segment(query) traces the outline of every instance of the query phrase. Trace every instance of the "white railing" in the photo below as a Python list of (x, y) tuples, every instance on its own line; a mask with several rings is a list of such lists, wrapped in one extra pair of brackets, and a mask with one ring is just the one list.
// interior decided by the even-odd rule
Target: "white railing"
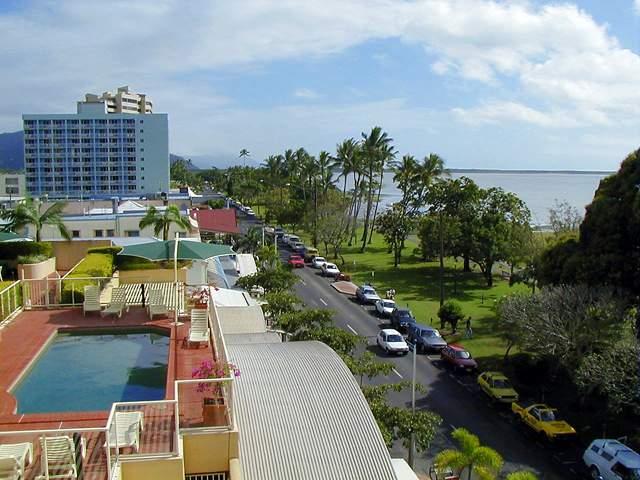
[(20, 286), (20, 281), (17, 281), (0, 291), (0, 322), (1, 322), (10, 317), (20, 310), (23, 304), (22, 299), (22, 292)]
[(73, 474), (78, 478), (107, 480), (112, 478), (110, 450), (104, 448), (107, 437), (105, 428), (77, 428), (67, 429), (8, 431), (0, 432), (0, 452), (4, 457), (9, 456), (15, 458), (12, 475), (8, 478), (37, 479), (63, 478), (72, 478)]
[(178, 412), (179, 418), (178, 427), (181, 434), (196, 431), (208, 430), (217, 431), (225, 431), (234, 429), (233, 406), (233, 376), (221, 378), (178, 380), (175, 381), (175, 396), (178, 406)]
[(23, 304), (26, 309), (71, 306), (82, 306), (84, 299), (84, 287), (90, 285), (97, 285), (101, 292), (113, 278), (111, 277), (74, 277), (52, 278), (46, 277), (42, 279), (29, 279), (21, 281), (22, 288)]

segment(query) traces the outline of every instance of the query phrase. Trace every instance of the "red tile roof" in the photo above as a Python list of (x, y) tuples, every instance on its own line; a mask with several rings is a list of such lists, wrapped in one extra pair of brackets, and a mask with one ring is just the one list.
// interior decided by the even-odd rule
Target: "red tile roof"
[(192, 215), (198, 222), (200, 231), (206, 232), (239, 234), (240, 230), (237, 224), (235, 209), (209, 209), (205, 210), (193, 210)]

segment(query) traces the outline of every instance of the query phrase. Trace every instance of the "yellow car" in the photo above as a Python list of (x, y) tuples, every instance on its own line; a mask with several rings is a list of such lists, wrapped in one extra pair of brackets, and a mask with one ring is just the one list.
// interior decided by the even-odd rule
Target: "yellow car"
[(507, 377), (500, 372), (483, 372), (478, 376), (477, 381), (480, 388), (494, 401), (505, 403), (517, 402), (519, 398), (518, 393), (514, 390)]
[(571, 437), (577, 433), (574, 428), (565, 421), (560, 418), (558, 411), (544, 404), (534, 404), (527, 406), (520, 405), (513, 401), (512, 406), (513, 413), (520, 418), (524, 424), (531, 428), (535, 432), (545, 436), (549, 441)]

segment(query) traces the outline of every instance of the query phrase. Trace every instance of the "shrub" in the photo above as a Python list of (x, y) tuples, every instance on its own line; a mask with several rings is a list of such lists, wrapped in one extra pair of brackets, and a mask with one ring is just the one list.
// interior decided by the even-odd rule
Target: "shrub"
[[(88, 253), (87, 255), (65, 279), (88, 277), (110, 277), (113, 273), (114, 263), (112, 253)], [(88, 285), (94, 285), (97, 281), (89, 280), (62, 281), (61, 304), (71, 303), (74, 299), (76, 303), (84, 301), (84, 287)]]
[(89, 248), (87, 251), (88, 255), (90, 253), (101, 253), (106, 254), (117, 255), (122, 249), (122, 247), (118, 246), (112, 246), (108, 247), (97, 247)]
[(20, 256), (39, 255), (43, 255), (50, 259), (53, 255), (53, 249), (50, 242), (15, 241), (17, 242), (4, 242), (0, 243), (0, 260), (14, 260)]
[(445, 324), (448, 323), (451, 325), (453, 334), (456, 332), (458, 322), (463, 318), (462, 308), (460, 304), (455, 301), (451, 300), (444, 303), (440, 308), (438, 312), (438, 316), (441, 321), (441, 328), (444, 328)]
[[(121, 271), (140, 270), (169, 269), (174, 269), (174, 261), (159, 261), (153, 262), (143, 258), (128, 256), (118, 256), (115, 258), (116, 268)], [(192, 261), (186, 260), (179, 260), (177, 263), (178, 268), (190, 265)]]
[(31, 255), (22, 255), (17, 257), (16, 262), (19, 264), (34, 264), (42, 262), (51, 257), (41, 254), (33, 254)]

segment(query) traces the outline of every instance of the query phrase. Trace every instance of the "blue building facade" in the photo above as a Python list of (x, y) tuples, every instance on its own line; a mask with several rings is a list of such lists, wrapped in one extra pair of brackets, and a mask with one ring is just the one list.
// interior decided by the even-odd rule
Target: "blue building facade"
[(47, 114), (23, 115), (26, 191), (33, 196), (46, 195), (50, 198), (103, 198), (117, 196), (148, 196), (169, 191), (169, 171), (168, 116), (164, 114), (107, 113), (105, 104), (101, 102), (92, 103), (78, 102), (78, 114)]

